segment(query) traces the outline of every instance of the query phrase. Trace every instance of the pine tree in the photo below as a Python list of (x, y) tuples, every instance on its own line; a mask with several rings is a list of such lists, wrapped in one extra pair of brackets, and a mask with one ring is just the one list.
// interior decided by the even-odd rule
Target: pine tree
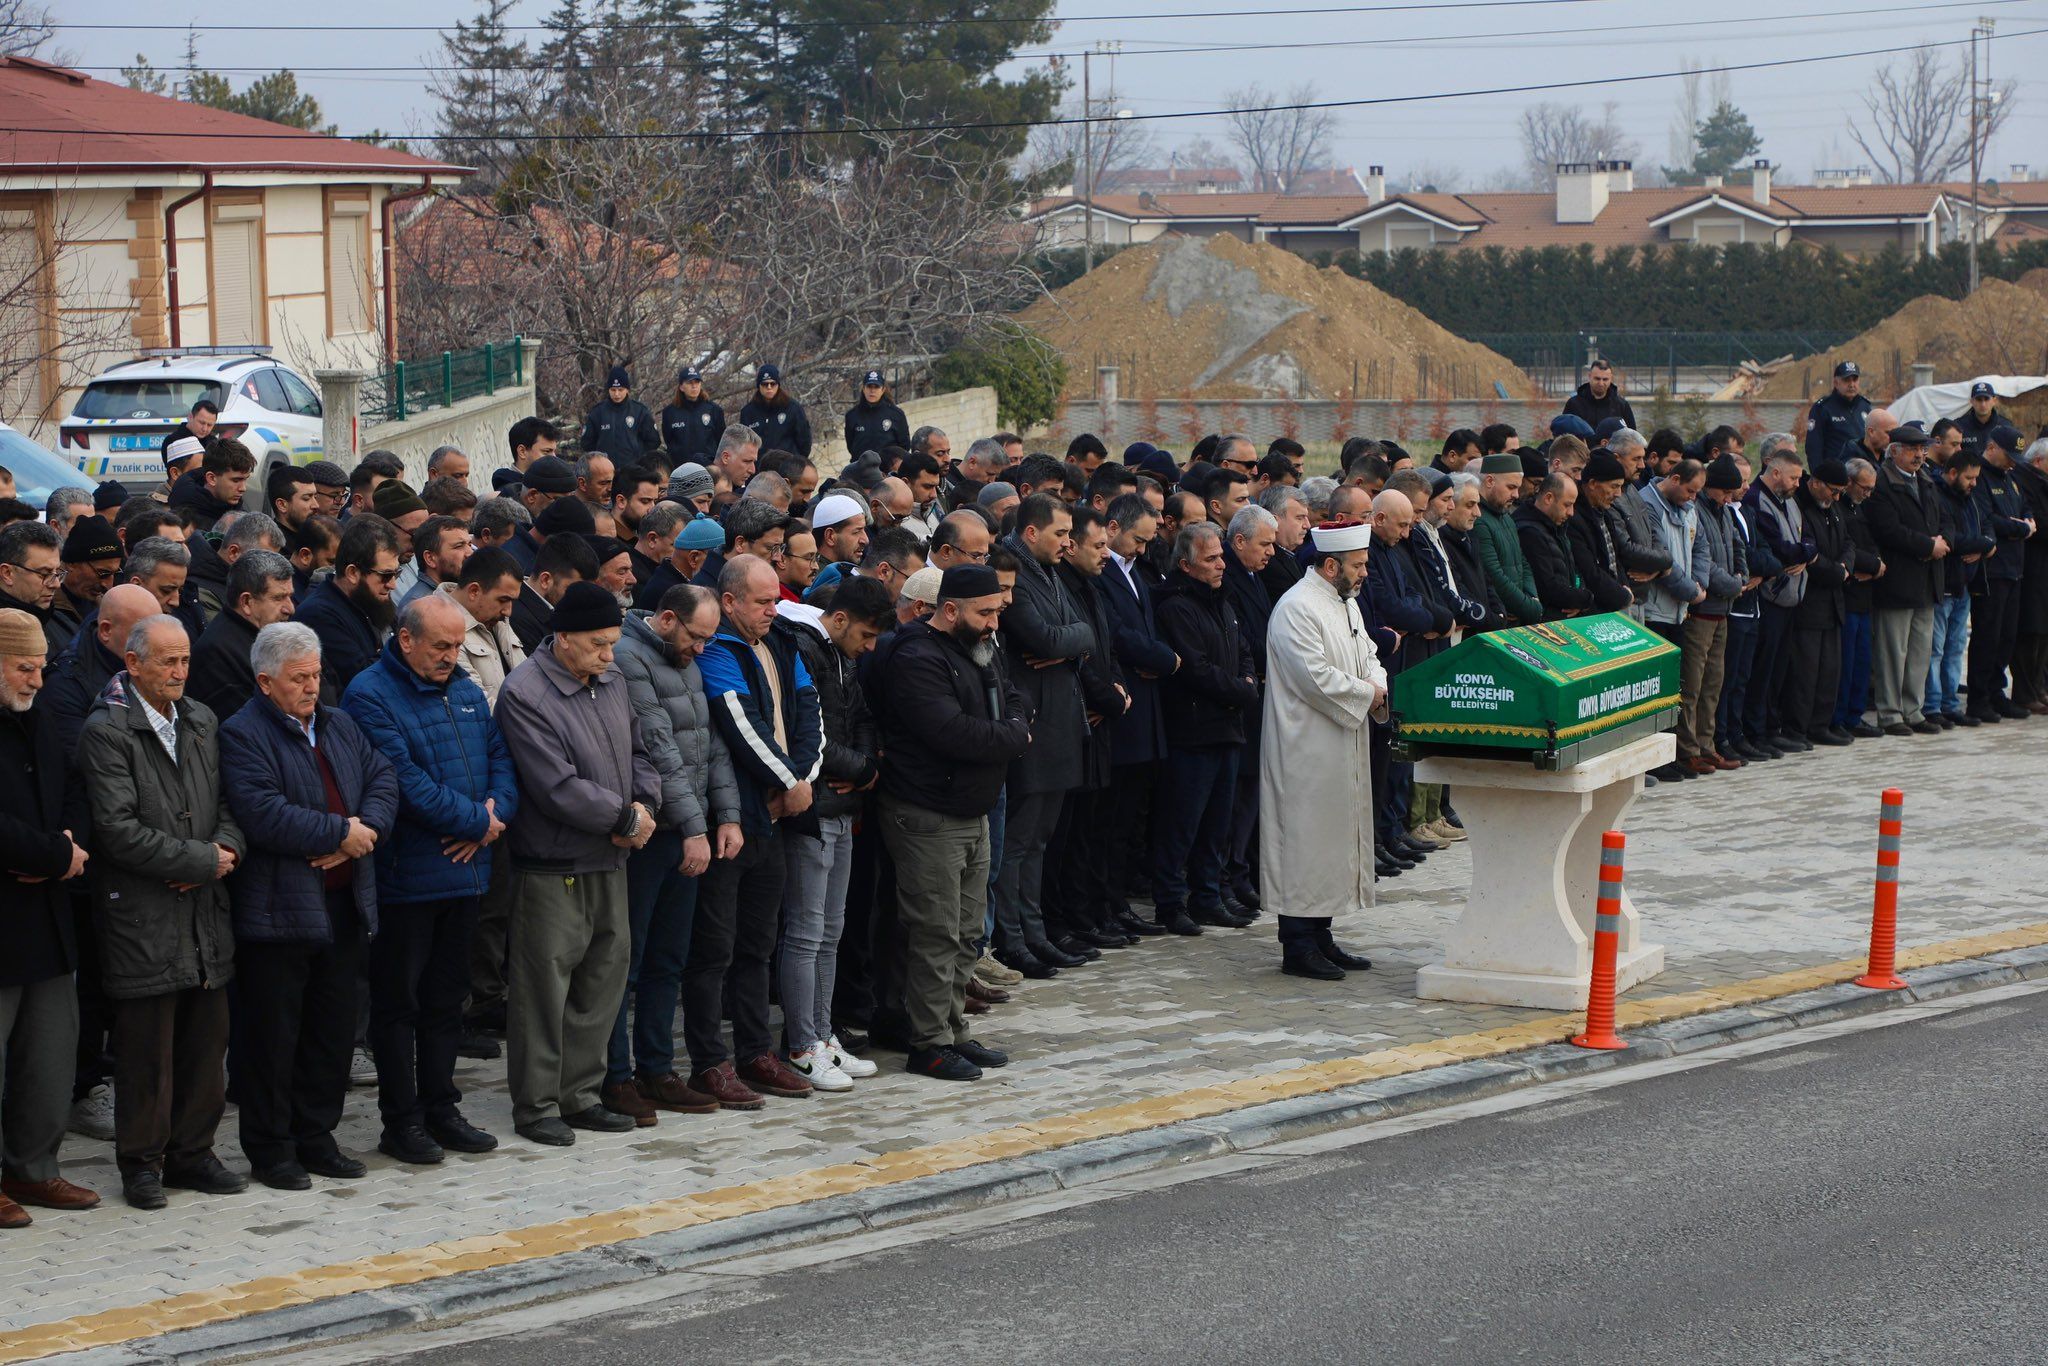
[(1698, 185), (1710, 176), (1727, 176), (1762, 150), (1762, 141), (1747, 116), (1730, 102), (1723, 100), (1697, 125), (1694, 136), (1695, 154), (1690, 167), (1665, 168), (1665, 176), (1674, 185)]
[(507, 21), (515, 0), (484, 0), (475, 20), (457, 23), (452, 33), (443, 35), (442, 50), (446, 71), (438, 76), (433, 86), (442, 103), (439, 119), (439, 133), (449, 140), (442, 153), (463, 164), (491, 169), (501, 161), (502, 145), (499, 141), (526, 127), (530, 116), (533, 55), (524, 40), (511, 38)]

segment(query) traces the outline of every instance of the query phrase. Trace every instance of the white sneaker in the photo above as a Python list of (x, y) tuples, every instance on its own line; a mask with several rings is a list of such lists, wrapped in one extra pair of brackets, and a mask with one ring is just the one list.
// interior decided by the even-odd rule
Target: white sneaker
[(93, 1087), (88, 1093), (73, 1104), (67, 1126), (70, 1132), (101, 1141), (114, 1141), (115, 1135), (113, 1091), (109, 1084), (102, 1083)]
[(368, 1050), (358, 1048), (353, 1051), (349, 1076), (349, 1087), (356, 1089), (372, 1088), (378, 1086), (378, 1072), (374, 1059)]
[(790, 1058), (791, 1066), (809, 1081), (815, 1090), (828, 1092), (843, 1092), (852, 1090), (852, 1079), (835, 1064), (831, 1050), (826, 1044), (817, 1043)]
[(826, 1046), (833, 1064), (848, 1077), (856, 1079), (871, 1077), (878, 1073), (878, 1065), (872, 1061), (854, 1056), (845, 1050), (835, 1034), (829, 1038)]

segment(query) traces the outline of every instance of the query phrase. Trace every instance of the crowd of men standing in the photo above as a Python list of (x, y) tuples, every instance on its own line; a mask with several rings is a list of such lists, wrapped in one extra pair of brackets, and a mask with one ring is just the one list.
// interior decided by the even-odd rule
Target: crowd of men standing
[[(1426, 467), (1392, 442), (1351, 441), (1335, 477), (1305, 477), (1298, 443), (1211, 435), (1187, 454), (1076, 436), (1061, 457), (909, 425), (876, 371), (844, 419), (851, 464), (827, 482), (810, 457), (810, 421), (768, 365), (733, 423), (687, 368), (658, 418), (616, 369), (571, 461), (547, 421), (521, 420), (487, 473), (456, 448), (435, 451), (416, 490), (389, 453), (277, 469), (252, 500), (253, 456), (199, 412), (166, 442), (162, 490), (61, 489), (44, 519), (0, 527), (0, 752), (27, 780), (0, 793), (0, 850), (14, 951), (0, 971), (6, 1145), (0, 1228), (99, 1201), (56, 1169), (66, 1128), (112, 1143), (128, 1203), (161, 1209), (170, 1189), (229, 1195), (248, 1183), (213, 1151), (228, 1098), (254, 1180), (287, 1191), (366, 1172), (334, 1139), (351, 1084), (376, 1086), (384, 1154), (417, 1165), (498, 1145), (462, 1113), (457, 1058), (505, 1056), (517, 1133), (541, 1145), (855, 1087), (894, 1048), (914, 1075), (967, 1082), (1009, 1062), (972, 1027), (1021, 982), (1075, 970), (1148, 937), (1240, 928), (1277, 911), (1285, 972), (1330, 981), (1371, 965), (1332, 939), (1331, 920), (1372, 901), (1372, 885), (1464, 837), (1451, 797), (1391, 760), (1387, 678), (1479, 631), (1596, 611), (1628, 611), (1684, 651), (1679, 781), (1814, 746), (2048, 713), (2048, 569), (2032, 536), (2048, 509), (2048, 441), (2022, 452), (2009, 423), (1901, 427), (1882, 411), (1817, 412), (1804, 463), (1792, 437), (1709, 433), (1701, 447), (1637, 432), (1604, 367), (1536, 448), (1505, 426), (1452, 432)], [(1823, 404), (1855, 406), (1854, 374)]]

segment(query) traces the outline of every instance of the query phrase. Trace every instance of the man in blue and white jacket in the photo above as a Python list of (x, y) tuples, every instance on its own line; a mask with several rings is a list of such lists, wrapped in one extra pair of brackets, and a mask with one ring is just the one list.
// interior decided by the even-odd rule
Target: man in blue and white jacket
[[(779, 618), (780, 583), (770, 562), (750, 553), (730, 557), (719, 575), (721, 627), (698, 661), (713, 720), (730, 754), (739, 786), (743, 843), (735, 857), (715, 859), (703, 875), (682, 991), (686, 1044), (693, 1072), (689, 1085), (731, 1109), (761, 1109), (761, 1093), (800, 1097), (812, 1089), (780, 1056), (769, 1028), (769, 977), (785, 881), (784, 826), (795, 832), (815, 826), (812, 787), (822, 764), (822, 724), (818, 696), (793, 634), (799, 628)], [(733, 1046), (728, 1050), (721, 1025), (729, 1011), (733, 1024)]]

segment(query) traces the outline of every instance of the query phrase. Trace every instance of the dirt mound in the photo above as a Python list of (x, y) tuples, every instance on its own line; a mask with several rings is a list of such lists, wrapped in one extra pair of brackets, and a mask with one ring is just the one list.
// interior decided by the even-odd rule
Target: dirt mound
[(1533, 382), (1508, 360), (1439, 327), (1413, 308), (1334, 268), (1319, 269), (1286, 249), (1224, 237), (1171, 237), (1123, 252), (1026, 312), (1024, 318), (1061, 351), (1068, 363), (1070, 395), (1092, 394), (1098, 365), (1119, 366), (1119, 392), (1125, 399), (1170, 398), (1185, 394), (1219, 398), (1468, 398), (1492, 394), (1497, 382), (1516, 400), (1532, 392)]
[(1960, 382), (1984, 374), (2040, 374), (2048, 371), (2048, 268), (2038, 268), (2015, 282), (1988, 279), (1971, 298), (1959, 301), (1933, 295), (1917, 298), (1877, 325), (1829, 353), (1791, 361), (1768, 378), (1758, 391), (1762, 399), (1812, 399), (1827, 391), (1835, 363), (1855, 359), (1863, 371), (1863, 392), (1875, 402), (1885, 402), (1913, 386), (1912, 367), (1916, 362), (1934, 365), (1934, 383)]

